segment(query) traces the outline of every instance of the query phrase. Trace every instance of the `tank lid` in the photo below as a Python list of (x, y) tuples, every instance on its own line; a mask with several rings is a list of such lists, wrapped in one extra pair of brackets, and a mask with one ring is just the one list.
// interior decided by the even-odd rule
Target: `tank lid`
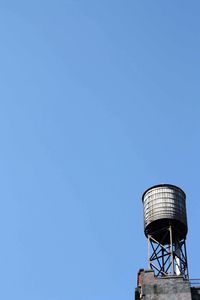
[(151, 187), (146, 190), (145, 191), (142, 196), (142, 202), (144, 201), (144, 197), (147, 192), (152, 189), (160, 187), (167, 187), (171, 188), (169, 187), (174, 188), (180, 190), (184, 195), (185, 199), (186, 198), (186, 194), (185, 193), (182, 189), (175, 185), (169, 184), (157, 184), (159, 185), (155, 185)]

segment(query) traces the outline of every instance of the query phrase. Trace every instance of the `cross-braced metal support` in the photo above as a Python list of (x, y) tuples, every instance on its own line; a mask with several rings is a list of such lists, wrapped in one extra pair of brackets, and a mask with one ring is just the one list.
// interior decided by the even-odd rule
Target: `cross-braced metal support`
[[(158, 231), (148, 235), (148, 242), (149, 268), (154, 269), (155, 276), (159, 277), (164, 276), (176, 276), (180, 275), (187, 279), (189, 278), (188, 272), (187, 259), (186, 246), (185, 239), (179, 240), (177, 232), (175, 228), (171, 225), (166, 228), (162, 228), (158, 233)], [(159, 233), (158, 237), (163, 236), (159, 241), (152, 237)]]

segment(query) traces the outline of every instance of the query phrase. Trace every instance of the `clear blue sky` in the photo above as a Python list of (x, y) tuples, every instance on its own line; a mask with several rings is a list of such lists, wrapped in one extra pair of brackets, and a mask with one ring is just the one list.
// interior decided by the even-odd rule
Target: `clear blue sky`
[(167, 182), (180, 186), (187, 194), (188, 219), (189, 227), (188, 243), (189, 269), (191, 277), (200, 277), (199, 239), (200, 135), (200, 1), (125, 1), (101, 0), (17, 1), (1, 0), (0, 5), (0, 141), (0, 300), (133, 300), (137, 269), (147, 266), (147, 243), (143, 233), (143, 214), (141, 196), (144, 190), (154, 184)]

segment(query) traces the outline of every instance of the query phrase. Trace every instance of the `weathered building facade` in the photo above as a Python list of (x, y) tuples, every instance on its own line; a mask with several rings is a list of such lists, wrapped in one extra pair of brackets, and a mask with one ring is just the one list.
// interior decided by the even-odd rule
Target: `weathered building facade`
[(200, 300), (200, 287), (191, 287), (189, 279), (185, 279), (181, 276), (169, 276), (155, 277), (153, 270), (144, 270), (140, 269), (138, 273), (137, 282), (137, 287), (135, 290), (135, 300)]

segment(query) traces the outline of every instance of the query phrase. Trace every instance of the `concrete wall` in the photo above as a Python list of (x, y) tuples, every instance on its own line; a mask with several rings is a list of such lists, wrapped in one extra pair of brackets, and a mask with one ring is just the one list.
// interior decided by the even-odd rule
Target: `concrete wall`
[[(192, 300), (190, 284), (188, 280), (184, 280), (181, 276), (176, 276), (170, 277), (168, 276), (160, 278), (154, 276), (154, 272), (151, 270), (143, 271), (145, 270), (140, 270), (138, 274), (138, 284), (135, 295), (135, 299), (137, 300), (141, 299), (146, 300)], [(200, 298), (193, 298), (196, 300), (200, 300)]]

